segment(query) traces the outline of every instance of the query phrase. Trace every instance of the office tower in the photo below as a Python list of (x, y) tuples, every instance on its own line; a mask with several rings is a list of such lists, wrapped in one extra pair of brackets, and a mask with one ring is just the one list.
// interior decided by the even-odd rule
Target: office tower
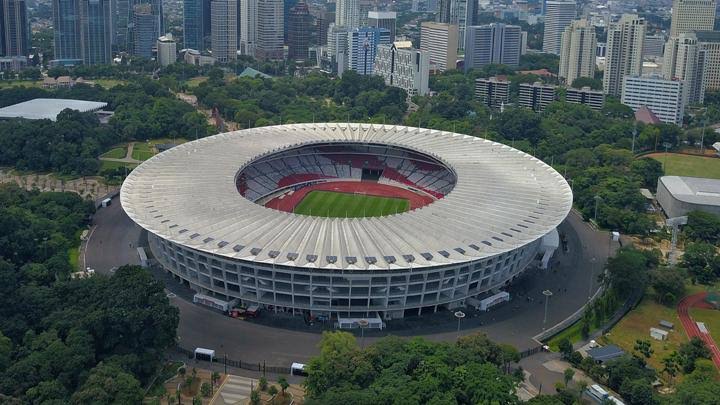
[(416, 95), (426, 95), (429, 90), (429, 57), (425, 52), (412, 48), (412, 43), (408, 40), (387, 45), (387, 44), (378, 45), (377, 52), (373, 69), (374, 74), (384, 78), (386, 85), (404, 89), (407, 93), (409, 97)]
[(206, 48), (205, 39), (205, 34), (206, 30), (205, 23), (206, 19), (205, 17), (206, 9), (205, 4), (208, 0), (184, 0), (183, 23), (183, 34), (184, 38), (183, 45), (185, 49), (194, 49), (204, 53)]
[(88, 65), (101, 64), (110, 64), (112, 60), (112, 52), (111, 48), (112, 34), (111, 4), (110, 0), (80, 0), (80, 17), (81, 21), (80, 28), (80, 35), (83, 63)]
[(316, 29), (316, 36), (312, 42), (319, 46), (323, 46), (327, 44), (329, 28), (330, 24), (334, 24), (335, 18), (335, 13), (322, 8), (319, 9), (315, 8), (310, 10), (314, 17)]
[(27, 8), (25, 0), (2, 0), (0, 3), (1, 21), (2, 23), (0, 29), (3, 42), (0, 46), (0, 55), (9, 56), (28, 56), (30, 52), (30, 29), (27, 17)]
[(159, 36), (159, 16), (153, 14), (154, 10), (151, 4), (138, 4), (133, 7), (133, 24), (132, 28), (133, 38), (133, 55), (140, 56), (148, 58), (152, 58), (153, 54), (153, 48)]
[[(213, 57), (220, 63), (225, 63), (236, 59), (237, 55), (237, 8), (237, 0), (211, 0), (211, 45)], [(282, 39), (282, 29), (278, 34)]]
[(395, 42), (397, 12), (388, 11), (369, 11), (368, 16), (368, 26), (378, 28), (384, 28), (390, 31), (390, 38), (391, 42)]
[(606, 63), (603, 80), (603, 90), (607, 95), (617, 96), (621, 95), (623, 77), (633, 75), (640, 75), (642, 71), (642, 52), (646, 29), (646, 21), (636, 15), (630, 14), (624, 14), (618, 23), (611, 25), (608, 30)]
[(359, 18), (359, 27), (365, 27), (369, 26), (369, 12), (374, 10), (377, 11), (377, 5), (375, 4), (375, 0), (358, 0)]
[(369, 75), (373, 74), (374, 63), (378, 45), (382, 44), (391, 45), (389, 30), (382, 28), (361, 27), (350, 32), (348, 39), (348, 68), (362, 75)]
[(167, 33), (167, 34), (158, 38), (156, 46), (157, 48), (157, 59), (158, 63), (162, 66), (167, 66), (176, 62), (177, 58), (177, 46), (176, 42), (171, 33)]
[(510, 102), (510, 82), (504, 77), (492, 77), (488, 78), (479, 78), (475, 80), (475, 89), (474, 94), (476, 99), (480, 100), (485, 105), (491, 108), (497, 109), (501, 109)]
[(664, 36), (660, 34), (661, 35), (646, 35), (644, 42), (643, 51), (643, 59), (651, 59), (658, 58), (663, 56), (663, 52), (664, 46), (666, 41)]
[(431, 70), (439, 71), (441, 72), (450, 69), (455, 69), (457, 61), (457, 52), (456, 47), (452, 45), (458, 42), (458, 26), (444, 23), (428, 22), (421, 22), (420, 50), (427, 52), (430, 58)]
[(542, 112), (550, 104), (556, 100), (556, 90), (555, 86), (547, 85), (543, 85), (540, 81), (532, 84), (526, 83), (521, 83), (519, 86), (518, 105), (522, 107), (529, 108), (536, 112)]
[(53, 0), (53, 8), (54, 58), (62, 64), (79, 64), (82, 60), (82, 51), (80, 37), (80, 0)]
[(360, 13), (359, 0), (336, 0), (335, 25), (338, 26), (344, 26), (352, 29), (360, 27)]
[(714, 28), (715, 16), (717, 4), (717, 0), (674, 0), (672, 10), (670, 36), (672, 38), (684, 33), (692, 31), (712, 31)]
[(561, 47), (559, 65), (559, 76), (565, 83), (570, 84), (576, 79), (582, 77), (586, 77), (593, 78), (595, 71), (595, 57), (597, 45), (595, 27), (591, 24), (589, 20), (584, 19), (573, 21), (564, 31), (561, 38)]
[(576, 17), (576, 3), (571, 0), (564, 1), (562, 0), (548, 0), (546, 3), (546, 8), (543, 39), (543, 52), (560, 55), (561, 41), (563, 32), (572, 22)]
[(112, 16), (112, 44), (120, 51), (127, 51), (131, 40), (128, 30), (132, 27), (132, 21), (133, 5), (135, 2), (131, 0), (113, 0), (112, 3), (113, 7)]
[(651, 110), (662, 122), (671, 123), (681, 125), (684, 114), (684, 107), (686, 103), (686, 90), (683, 81), (677, 80), (667, 80), (658, 76), (650, 77), (642, 77), (629, 75), (624, 77), (623, 81), (621, 102), (636, 111), (644, 106)]
[(337, 26), (333, 23), (329, 27), (327, 43), (327, 53), (329, 65), (327, 70), (335, 73), (341, 75), (347, 67), (348, 57), (348, 38), (350, 31), (349, 29), (343, 26)]
[(240, 28), (241, 35), (239, 39), (239, 49), (242, 55), (254, 56), (255, 49), (257, 38), (257, 15), (258, 0), (240, 0), (241, 15)]
[(473, 0), (439, 0), (439, 10), (437, 14), (436, 22), (449, 24), (458, 26), (458, 49), (463, 50), (465, 46), (466, 27), (475, 25), (477, 19), (478, 5), (477, 1)]
[(468, 26), (467, 29), (465, 49), (465, 71), (475, 68), (479, 68), (489, 64), (503, 64), (512, 67), (518, 67), (521, 50), (521, 27), (499, 23), (479, 26)]
[(312, 18), (307, 4), (304, 0), (300, 0), (294, 8), (290, 12), (288, 20), (288, 58), (291, 60), (306, 60), (308, 57), (308, 49), (310, 44), (310, 40), (312, 25)]
[(674, 63), (663, 67), (663, 77), (667, 79), (677, 79), (685, 82), (688, 103), (703, 103), (706, 90), (720, 90), (720, 31), (700, 31), (681, 34), (672, 42), (673, 48), (671, 52)]
[(605, 95), (601, 90), (593, 90), (587, 86), (580, 89), (572, 88), (567, 88), (566, 91), (565, 101), (569, 103), (581, 104), (589, 106), (590, 108), (598, 111), (602, 109), (604, 105)]
[(283, 36), (285, 43), (288, 43), (289, 22), (291, 11), (294, 7), (298, 4), (299, 0), (285, 0), (283, 6), (284, 36)]
[(283, 33), (284, 29), (283, 0), (258, 0), (257, 5), (257, 32), (255, 52), (255, 57), (262, 60), (283, 60), (284, 48)]

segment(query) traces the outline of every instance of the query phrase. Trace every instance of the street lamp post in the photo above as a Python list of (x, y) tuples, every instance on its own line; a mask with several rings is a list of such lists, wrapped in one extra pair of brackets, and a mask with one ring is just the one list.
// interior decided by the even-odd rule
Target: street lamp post
[(546, 327), (547, 320), (548, 314), (548, 308), (549, 298), (553, 295), (552, 291), (548, 290), (544, 290), (542, 293), (545, 297), (545, 306), (543, 324), (543, 331), (545, 331)]
[(460, 311), (456, 311), (454, 314), (458, 321), (457, 333), (457, 337), (459, 340), (460, 336), (460, 331), (461, 321), (466, 315), (464, 312)]
[(361, 319), (358, 321), (358, 325), (361, 331), (361, 349), (364, 349), (364, 332), (365, 328), (367, 328), (370, 322), (366, 319)]

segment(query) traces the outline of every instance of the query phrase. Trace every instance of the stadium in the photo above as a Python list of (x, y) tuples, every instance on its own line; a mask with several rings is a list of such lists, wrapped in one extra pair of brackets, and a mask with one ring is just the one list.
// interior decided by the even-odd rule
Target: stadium
[(546, 262), (557, 244), (557, 226), (565, 219), (572, 205), (572, 193), (564, 178), (544, 162), (506, 145), (470, 136), (434, 130), (388, 125), (325, 123), (272, 126), (225, 133), (177, 146), (144, 162), (128, 176), (121, 189), (121, 205), (132, 220), (147, 231), (151, 255), (168, 271), (201, 294), (246, 305), (343, 322), (355, 319), (370, 319), (373, 325), (392, 319), (466, 305), (466, 300), (496, 294), (531, 266)]

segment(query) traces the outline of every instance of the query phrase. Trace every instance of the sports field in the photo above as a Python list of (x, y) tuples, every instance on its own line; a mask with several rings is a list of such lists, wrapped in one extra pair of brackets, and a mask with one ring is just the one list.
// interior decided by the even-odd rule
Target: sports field
[(294, 212), (298, 214), (326, 217), (352, 218), (361, 217), (374, 217), (387, 215), (404, 212), (409, 209), (409, 200), (398, 198), (382, 197), (359, 194), (328, 191), (310, 191), (294, 209)]
[(720, 158), (668, 153), (654, 153), (646, 156), (655, 159), (664, 165), (664, 170), (666, 175), (701, 177), (720, 179)]

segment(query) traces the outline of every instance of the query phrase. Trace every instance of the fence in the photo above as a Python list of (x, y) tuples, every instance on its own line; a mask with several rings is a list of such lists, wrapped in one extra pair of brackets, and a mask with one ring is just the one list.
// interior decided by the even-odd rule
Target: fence
[(581, 319), (587, 307), (599, 297), (605, 289), (601, 286), (595, 293), (588, 302), (567, 318), (557, 324), (535, 336), (533, 338), (538, 344), (542, 344), (543, 341), (559, 333)]
[[(256, 363), (239, 360), (230, 359), (225, 356), (221, 357), (216, 357), (213, 362), (236, 368), (253, 371), (260, 372), (264, 375), (267, 373), (276, 374), (290, 374), (291, 372), (290, 367), (278, 366), (268, 366), (264, 361), (261, 363)], [(176, 351), (181, 354), (185, 355), (189, 358), (194, 358), (194, 351), (178, 346), (177, 345)]]

